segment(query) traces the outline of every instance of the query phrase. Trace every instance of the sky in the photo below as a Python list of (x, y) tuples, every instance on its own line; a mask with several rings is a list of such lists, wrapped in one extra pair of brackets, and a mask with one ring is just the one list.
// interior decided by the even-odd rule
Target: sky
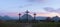
[(17, 16), (18, 13), (23, 13), (27, 10), (31, 11), (29, 12), (33, 14), (35, 11), (37, 14), (37, 16), (50, 16), (50, 17), (58, 15), (56, 16), (60, 16), (60, 0), (0, 0), (0, 15), (8, 15), (13, 16)]

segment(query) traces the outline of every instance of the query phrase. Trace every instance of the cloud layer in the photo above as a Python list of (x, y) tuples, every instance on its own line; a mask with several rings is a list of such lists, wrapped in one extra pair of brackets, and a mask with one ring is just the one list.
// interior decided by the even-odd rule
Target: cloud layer
[(50, 12), (60, 13), (60, 8), (59, 8), (55, 10), (56, 9), (49, 7), (44, 8), (45, 11)]

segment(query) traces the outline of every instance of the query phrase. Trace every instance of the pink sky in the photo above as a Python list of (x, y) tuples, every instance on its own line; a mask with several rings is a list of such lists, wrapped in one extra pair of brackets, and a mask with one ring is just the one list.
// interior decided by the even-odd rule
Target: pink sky
[[(60, 17), (60, 14), (58, 13), (36, 13), (37, 15), (35, 16), (41, 16), (52, 17), (56, 16), (56, 15)], [(18, 13), (1, 13), (0, 15), (4, 15), (13, 16), (18, 16)], [(31, 13), (29, 14), (33, 16), (33, 13), (29, 12)], [(20, 13), (23, 15), (24, 13), (25, 12)]]

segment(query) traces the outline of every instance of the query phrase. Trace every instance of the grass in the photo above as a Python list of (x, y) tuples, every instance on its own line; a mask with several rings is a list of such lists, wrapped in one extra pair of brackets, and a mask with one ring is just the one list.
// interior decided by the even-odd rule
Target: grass
[[(54, 22), (48, 22), (50, 23), (46, 22), (42, 22), (38, 23), (32, 23), (32, 26), (35, 27), (60, 27), (60, 23)], [(1, 24), (0, 23), (0, 27), (21, 27), (22, 23), (16, 24), (18, 23), (6, 22)]]
[(50, 22), (49, 23), (45, 22), (43, 22), (39, 23), (33, 24), (33, 27), (60, 27), (60, 23)]

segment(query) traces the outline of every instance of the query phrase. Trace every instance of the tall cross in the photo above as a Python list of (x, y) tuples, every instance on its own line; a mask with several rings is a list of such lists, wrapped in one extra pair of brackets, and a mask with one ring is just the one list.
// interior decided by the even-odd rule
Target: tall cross
[(28, 10), (26, 11), (27, 17), (27, 23), (28, 21), (28, 15), (29, 11)]
[(27, 9), (26, 13), (28, 14), (29, 12)]

